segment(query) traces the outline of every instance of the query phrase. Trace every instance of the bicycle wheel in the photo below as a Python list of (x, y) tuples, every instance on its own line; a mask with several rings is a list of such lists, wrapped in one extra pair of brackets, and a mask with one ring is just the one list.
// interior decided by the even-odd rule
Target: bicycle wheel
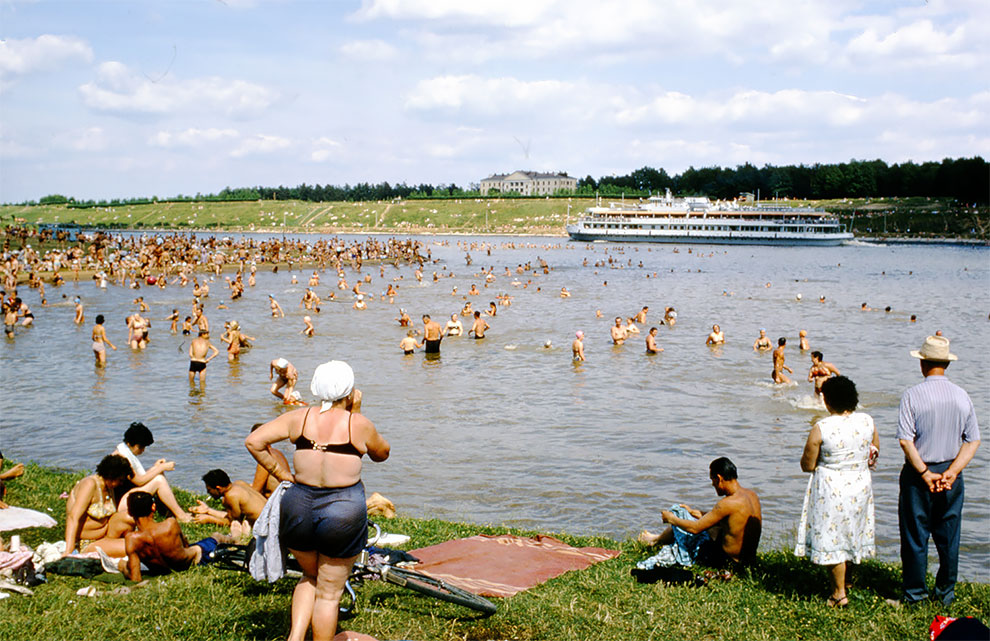
[(422, 594), (453, 603), (490, 615), (496, 612), (496, 605), (490, 601), (480, 596), (432, 577), (410, 570), (389, 566), (384, 574), (385, 580), (399, 586), (405, 587)]

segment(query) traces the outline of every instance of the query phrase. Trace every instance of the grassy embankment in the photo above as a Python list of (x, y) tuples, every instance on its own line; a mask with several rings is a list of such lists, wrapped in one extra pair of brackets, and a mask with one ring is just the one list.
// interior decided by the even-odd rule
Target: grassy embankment
[[(568, 640), (617, 639), (918, 639), (927, 637), (927, 627), (935, 614), (972, 615), (986, 621), (990, 612), (990, 584), (959, 584), (953, 606), (892, 607), (883, 598), (896, 596), (900, 573), (896, 565), (877, 562), (865, 563), (854, 579), (850, 607), (836, 612), (824, 604), (827, 581), (825, 570), (782, 551), (765, 551), (750, 574), (698, 588), (637, 584), (628, 572), (634, 563), (649, 553), (633, 541), (555, 535), (572, 545), (590, 545), (622, 550), (623, 555), (583, 571), (569, 573), (508, 599), (494, 599), (500, 610), (486, 619), (466, 609), (425, 598), (390, 585), (366, 584), (360, 590), (360, 612), (342, 623), (342, 628), (368, 633), (382, 639), (553, 639)], [(255, 582), (246, 574), (209, 567), (152, 579), (149, 585), (125, 594), (108, 593), (117, 585), (55, 575), (31, 597), (12, 596), (0, 606), (0, 628), (5, 639), (282, 639), (287, 632), (292, 579), (271, 585)], [(65, 504), (58, 496), (83, 474), (56, 471), (30, 464), (24, 477), (11, 483), (8, 499), (10, 503), (49, 512), (60, 521), (58, 528), (21, 531), (23, 541), (30, 544), (61, 538)], [(480, 533), (534, 534), (505, 528), (399, 517), (385, 523), (388, 531), (412, 535), (411, 548)], [(210, 534), (209, 526), (184, 526), (190, 540)], [(77, 596), (76, 591), (91, 584), (104, 593), (92, 598)], [(202, 497), (180, 490), (176, 493), (184, 505)]]
[[(595, 201), (588, 198), (558, 199), (466, 199), (455, 200), (423, 200), (315, 203), (294, 201), (207, 202), (163, 203), (82, 209), (70, 209), (63, 206), (0, 206), (0, 221), (22, 220), (28, 223), (71, 223), (132, 228), (207, 229), (273, 231), (351, 232), (374, 231), (400, 234), (421, 232), (444, 233), (563, 234), (568, 215), (575, 217)], [(990, 208), (962, 209), (949, 199), (902, 198), (898, 199), (841, 199), (822, 201), (782, 201), (794, 205), (815, 205), (837, 214), (857, 235), (980, 238), (986, 240), (990, 235)]]

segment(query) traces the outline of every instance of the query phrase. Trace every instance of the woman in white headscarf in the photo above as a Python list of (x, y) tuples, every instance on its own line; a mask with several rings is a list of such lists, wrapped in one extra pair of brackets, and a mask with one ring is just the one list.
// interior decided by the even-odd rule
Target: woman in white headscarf
[[(284, 493), (281, 504), (280, 539), (298, 561), (304, 573), (293, 594), (289, 640), (304, 639), (310, 624), (314, 641), (335, 636), (340, 596), (355, 559), (367, 542), (367, 520), (364, 488), (361, 480), (362, 458), (365, 453), (375, 462), (388, 459), (390, 447), (371, 421), (360, 414), (361, 394), (354, 386), (354, 371), (343, 361), (330, 361), (319, 366), (314, 373), (310, 391), (322, 400), (321, 406), (302, 408), (288, 412), (253, 431), (244, 443), (254, 458), (277, 479), (294, 483)], [(271, 444), (287, 439), (295, 445), (293, 460), (294, 473), (281, 467), (270, 451)]]

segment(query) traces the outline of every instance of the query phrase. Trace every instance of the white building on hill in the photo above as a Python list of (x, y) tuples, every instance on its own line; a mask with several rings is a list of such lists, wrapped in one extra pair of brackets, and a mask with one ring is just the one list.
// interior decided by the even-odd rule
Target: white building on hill
[(487, 195), (492, 190), (503, 193), (514, 192), (523, 195), (553, 195), (560, 190), (575, 191), (577, 187), (577, 180), (564, 173), (544, 173), (519, 170), (507, 175), (496, 174), (482, 180), (480, 184), (480, 191), (482, 195)]

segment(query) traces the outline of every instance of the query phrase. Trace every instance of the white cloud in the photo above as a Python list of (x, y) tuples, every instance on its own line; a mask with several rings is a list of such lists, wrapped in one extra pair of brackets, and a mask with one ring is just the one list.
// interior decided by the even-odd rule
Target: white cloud
[(35, 72), (50, 71), (73, 61), (91, 62), (94, 54), (88, 43), (76, 37), (45, 34), (35, 38), (6, 40), (0, 41), (0, 77), (29, 74)]
[(327, 137), (320, 137), (313, 143), (314, 148), (309, 157), (315, 162), (325, 162), (339, 155), (343, 149), (343, 145), (337, 141)]
[(394, 59), (397, 54), (396, 48), (390, 44), (381, 40), (363, 40), (347, 42), (340, 47), (340, 52), (345, 56), (352, 59), (362, 61), (386, 61)]
[(846, 44), (845, 53), (850, 64), (882, 65), (903, 68), (929, 67), (947, 64), (970, 68), (987, 61), (985, 52), (981, 55), (966, 28), (963, 24), (950, 29), (939, 29), (931, 20), (926, 19), (888, 28), (870, 26)]
[(364, 0), (361, 7), (354, 17), (359, 20), (371, 20), (385, 18), (396, 20), (452, 20), (514, 27), (530, 25), (539, 21), (551, 11), (555, 5), (562, 4), (557, 0), (473, 0), (466, 2), (459, 0)]
[(428, 59), (476, 64), (496, 60), (554, 60), (569, 54), (587, 63), (612, 66), (650, 59), (658, 62), (709, 59), (726, 61), (732, 65), (772, 62), (793, 69), (814, 65), (833, 70), (837, 63), (859, 73), (883, 73), (889, 69), (909, 69), (914, 67), (971, 68), (990, 65), (990, 2), (932, 0), (891, 10), (873, 5), (849, 0), (822, 2), (783, 0), (742, 0), (727, 3), (721, 0), (625, 0), (621, 3), (588, 0), (366, 0), (352, 18), (361, 21), (400, 21), (413, 42)]
[(250, 117), (259, 115), (269, 109), (279, 97), (276, 91), (250, 82), (213, 77), (186, 79), (176, 79), (170, 75), (158, 82), (154, 82), (119, 62), (112, 61), (99, 64), (97, 80), (78, 87), (84, 104), (95, 110), (119, 113), (160, 114), (200, 111), (223, 114), (233, 117)]
[(54, 142), (55, 146), (77, 151), (92, 152), (106, 150), (109, 146), (109, 141), (107, 132), (101, 127), (94, 126), (86, 128), (78, 129), (63, 132), (54, 136)]
[(716, 95), (696, 97), (676, 92), (665, 92), (637, 104), (632, 102), (617, 110), (614, 116), (617, 123), (628, 126), (651, 124), (707, 126), (714, 125), (744, 125), (756, 127), (847, 127), (871, 120), (882, 119), (893, 112), (905, 115), (924, 110), (929, 103), (910, 102), (896, 95), (868, 99), (829, 91), (812, 91), (786, 89), (774, 92), (750, 90), (739, 91), (728, 96)]
[(159, 131), (148, 140), (150, 145), (164, 148), (185, 147), (201, 147), (208, 144), (226, 140), (236, 139), (239, 135), (237, 130), (228, 128), (224, 129), (212, 128), (204, 129), (190, 128), (179, 132)]
[(417, 111), (462, 111), (489, 114), (494, 114), (524, 110), (548, 101), (553, 101), (573, 92), (574, 85), (556, 80), (522, 81), (515, 78), (486, 78), (474, 75), (440, 76), (421, 81), (410, 91), (405, 100), (405, 109)]
[(646, 56), (663, 59), (681, 55), (718, 57), (735, 64), (757, 58), (827, 60), (829, 38), (841, 18), (842, 0), (824, 3), (765, 0), (726, 3), (719, 0), (675, 0), (667, 3), (650, 0), (625, 0), (621, 3), (585, 0), (366, 0), (353, 18), (363, 21), (388, 19), (407, 23), (419, 31), (414, 38), (431, 59), (479, 62), (495, 59), (549, 58), (567, 52), (587, 59), (617, 63)]
[(290, 147), (292, 143), (289, 139), (283, 137), (271, 135), (257, 134), (243, 140), (235, 149), (230, 152), (230, 156), (236, 158), (252, 155), (270, 153)]

